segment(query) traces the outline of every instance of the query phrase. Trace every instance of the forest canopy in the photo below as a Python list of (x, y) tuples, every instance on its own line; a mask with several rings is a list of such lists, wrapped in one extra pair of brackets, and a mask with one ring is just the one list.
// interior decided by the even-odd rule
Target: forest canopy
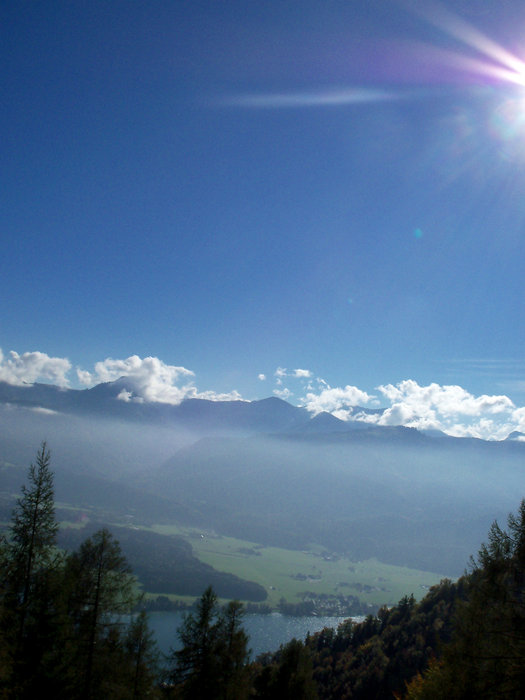
[(396, 606), (383, 608), (359, 623), (349, 619), (335, 629), (328, 628), (249, 661), (249, 640), (243, 628), (244, 607), (236, 600), (221, 608), (215, 590), (209, 585), (177, 631), (180, 645), (166, 660), (163, 672), (145, 612), (138, 609), (139, 596), (135, 578), (117, 540), (106, 527), (95, 531), (70, 552), (57, 548), (58, 525), (54, 506), (54, 479), (47, 445), (43, 443), (30, 467), (7, 534), (0, 542), (0, 698), (33, 698), (44, 694), (56, 698), (141, 698), (145, 697), (231, 699), (259, 698), (400, 699), (520, 698), (525, 682), (525, 607), (522, 599), (525, 582), (525, 500), (503, 529), (495, 522), (468, 571), (456, 583), (445, 578), (418, 603), (413, 596), (404, 596)]

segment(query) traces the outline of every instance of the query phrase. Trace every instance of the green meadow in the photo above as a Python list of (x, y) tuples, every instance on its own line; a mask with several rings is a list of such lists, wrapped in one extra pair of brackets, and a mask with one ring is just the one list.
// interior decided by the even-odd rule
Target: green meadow
[(335, 555), (313, 544), (306, 550), (300, 551), (264, 546), (251, 542), (175, 526), (158, 525), (151, 528), (159, 534), (184, 536), (191, 544), (196, 557), (215, 568), (261, 584), (268, 592), (267, 604), (275, 608), (282, 598), (291, 603), (300, 602), (305, 591), (331, 595), (355, 595), (362, 602), (377, 605), (394, 605), (405, 595), (413, 594), (416, 599), (422, 598), (430, 586), (437, 584), (442, 577), (436, 574), (412, 569), (384, 564), (374, 559), (356, 562), (344, 557)]

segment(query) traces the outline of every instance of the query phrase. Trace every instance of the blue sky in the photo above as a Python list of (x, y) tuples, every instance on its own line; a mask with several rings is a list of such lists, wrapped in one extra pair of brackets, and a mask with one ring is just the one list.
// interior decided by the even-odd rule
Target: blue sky
[[(0, 376), (10, 381), (57, 381), (77, 388), (128, 370), (149, 357), (149, 375), (171, 387), (192, 385), (192, 392), (260, 398), (276, 393), (296, 403), (308, 403), (306, 394), (352, 387), (384, 406), (422, 393), (414, 387), (457, 386), (471, 397), (507, 397), (516, 411), (525, 404), (525, 343), (523, 279), (525, 208), (525, 10), (520, 2), (479, 0), (441, 4), (371, 0), (338, 1), (112, 2), (3, 3), (0, 9), (2, 109), (0, 151), (2, 180), (0, 290), (2, 300)], [(342, 401), (323, 404), (328, 410), (345, 411)]]

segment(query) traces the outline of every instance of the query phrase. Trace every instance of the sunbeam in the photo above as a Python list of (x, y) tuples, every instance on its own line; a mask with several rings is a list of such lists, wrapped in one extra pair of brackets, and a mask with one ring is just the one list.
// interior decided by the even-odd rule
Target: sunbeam
[(516, 56), (474, 27), (436, 2), (412, 4), (411, 9), (422, 18), (452, 38), (477, 51), (485, 57), (494, 61), (500, 65), (486, 64), (467, 57), (461, 57), (461, 63), (489, 76), (503, 81), (520, 85), (525, 85), (525, 62)]

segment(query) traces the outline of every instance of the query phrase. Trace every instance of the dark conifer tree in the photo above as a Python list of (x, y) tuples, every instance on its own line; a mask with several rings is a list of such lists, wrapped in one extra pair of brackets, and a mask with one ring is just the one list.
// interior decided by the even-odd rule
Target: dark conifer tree
[(237, 601), (233, 601), (222, 611), (219, 606), (216, 595), (210, 585), (198, 601), (196, 613), (187, 615), (178, 632), (182, 647), (179, 651), (172, 652), (171, 659), (174, 665), (171, 677), (182, 697), (194, 700), (240, 700), (249, 696), (249, 686), (247, 678), (248, 638), (241, 625), (242, 615), (242, 605)]
[(142, 611), (132, 620), (127, 632), (124, 643), (128, 667), (128, 679), (129, 697), (135, 700), (140, 700), (148, 695), (155, 683), (158, 670), (159, 654), (156, 643), (153, 638), (153, 634), (148, 627), (146, 612)]
[(465, 579), (465, 599), (458, 606), (451, 643), (446, 646), (440, 663), (431, 664), (428, 670), (409, 684), (406, 698), (412, 700), (426, 700), (430, 698), (453, 700), (505, 698), (511, 700), (520, 700), (524, 697), (525, 673), (525, 501), (522, 501), (517, 515), (510, 514), (506, 531), (495, 522), (490, 529), (487, 543), (483, 544), (476, 559), (471, 561), (471, 571)]
[(205, 591), (198, 602), (196, 614), (188, 614), (178, 631), (179, 637), (183, 647), (179, 650), (172, 653), (172, 660), (176, 663), (172, 676), (175, 683), (182, 686), (183, 697), (198, 698), (212, 697), (217, 680), (218, 673), (217, 660), (215, 652), (217, 647), (217, 628), (215, 624), (218, 603), (216, 595), (210, 585)]
[(55, 516), (53, 474), (50, 469), (50, 453), (44, 441), (37, 454), (35, 463), (30, 465), (27, 485), (22, 486), (22, 493), (13, 512), (9, 540), (3, 546), (3, 575), (2, 628), (9, 651), (10, 665), (9, 684), (16, 689), (19, 697), (30, 697), (33, 692), (32, 688), (41, 684), (48, 674), (45, 668), (45, 657), (51, 641), (57, 636), (58, 615), (56, 598), (60, 558), (55, 547), (58, 528)]
[(249, 677), (247, 665), (249, 660), (248, 637), (242, 625), (244, 614), (244, 606), (238, 601), (230, 601), (224, 608), (219, 617), (218, 624), (219, 631), (218, 640), (218, 656), (220, 660), (220, 697), (226, 700), (241, 700), (249, 696)]
[(107, 529), (101, 529), (82, 544), (79, 549), (68, 557), (64, 578), (69, 584), (68, 611), (76, 641), (74, 650), (77, 681), (83, 698), (101, 697), (104, 682), (108, 680), (108, 670), (116, 661), (115, 656), (123, 653), (122, 626), (119, 616), (130, 613), (136, 601), (135, 581), (118, 543)]
[(288, 643), (282, 646), (276, 654), (274, 663), (263, 668), (256, 678), (254, 683), (255, 697), (264, 700), (294, 700), (298, 698), (305, 700), (315, 700), (318, 696), (317, 685), (313, 677), (313, 668), (310, 650), (302, 642), (294, 638)]
[(12, 518), (10, 548), (11, 570), (11, 593), (16, 596), (19, 612), (19, 635), (23, 635), (27, 613), (32, 601), (32, 596), (39, 583), (39, 575), (48, 567), (55, 553), (54, 549), (58, 527), (55, 516), (53, 474), (50, 469), (50, 453), (44, 441), (36, 456), (36, 465), (31, 463), (28, 475), (29, 486), (22, 485), (22, 495), (18, 500)]

